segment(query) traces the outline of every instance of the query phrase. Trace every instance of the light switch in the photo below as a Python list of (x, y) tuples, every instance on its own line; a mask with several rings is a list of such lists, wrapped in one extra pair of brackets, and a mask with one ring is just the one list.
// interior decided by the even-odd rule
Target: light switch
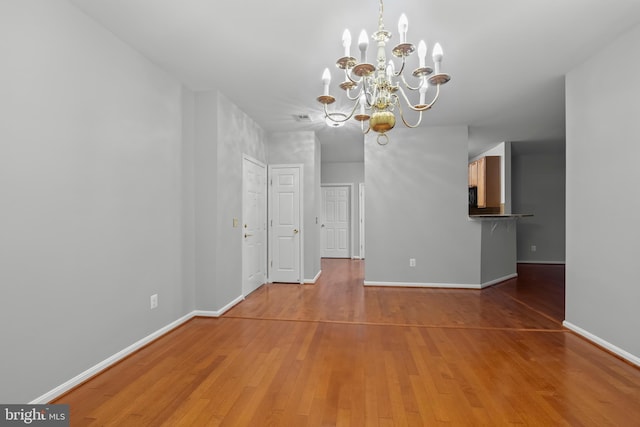
[(236, 228), (239, 226), (239, 222), (238, 218), (233, 218), (233, 227)]

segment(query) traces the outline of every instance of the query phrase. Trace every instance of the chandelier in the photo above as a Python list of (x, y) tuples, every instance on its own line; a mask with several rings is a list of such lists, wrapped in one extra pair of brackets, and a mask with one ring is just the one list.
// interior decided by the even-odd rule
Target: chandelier
[[(344, 71), (345, 81), (338, 86), (346, 92), (346, 98), (354, 104), (351, 113), (329, 112), (327, 106), (335, 102), (335, 98), (329, 94), (331, 75), (329, 69), (325, 69), (322, 78), (324, 93), (316, 99), (323, 105), (326, 124), (338, 127), (351, 118), (360, 122), (361, 128), (365, 134), (372, 130), (378, 133), (377, 143), (384, 146), (390, 141), (386, 133), (394, 127), (396, 121), (395, 110), (397, 109), (401, 120), (408, 128), (414, 128), (420, 125), (423, 112), (429, 110), (436, 102), (440, 94), (440, 87), (452, 78), (440, 70), (443, 52), (439, 43), (435, 43), (432, 54), (434, 69), (426, 65), (427, 44), (421, 39), (417, 47), (419, 66), (412, 73), (414, 79), (413, 86), (408, 83), (404, 75), (406, 60), (416, 49), (414, 45), (407, 42), (408, 19), (404, 13), (399, 19), (398, 30), (400, 38), (399, 44), (392, 49), (392, 54), (402, 61), (397, 72), (393, 60), (387, 61), (385, 47), (392, 33), (385, 29), (383, 19), (383, 1), (379, 0), (379, 13), (378, 28), (371, 38), (377, 42), (377, 66), (367, 62), (368, 37), (365, 29), (361, 31), (358, 41), (358, 47), (360, 51), (360, 61), (350, 55), (351, 36), (348, 29), (344, 31), (342, 40), (345, 55), (337, 60), (336, 66)], [(408, 123), (404, 115), (401, 99), (409, 109), (419, 113), (418, 121), (414, 124)], [(418, 91), (419, 99), (418, 104), (411, 104), (405, 90)], [(435, 86), (435, 94), (428, 104), (425, 100), (429, 86)], [(366, 130), (364, 121), (369, 121)]]

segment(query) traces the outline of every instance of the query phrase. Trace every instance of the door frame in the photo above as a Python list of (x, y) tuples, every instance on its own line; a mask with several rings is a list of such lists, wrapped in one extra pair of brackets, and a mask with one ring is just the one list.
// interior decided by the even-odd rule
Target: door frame
[(365, 202), (365, 183), (359, 183), (359, 202), (358, 206), (359, 210), (359, 259), (365, 259), (365, 208), (364, 210)]
[[(265, 185), (265, 206), (262, 216), (265, 226), (268, 224), (268, 184), (268, 174), (267, 165), (260, 161), (244, 153), (242, 154), (242, 190), (241, 207), (242, 215), (240, 227), (241, 227), (240, 240), (241, 238), (242, 258), (241, 264), (242, 272), (242, 281), (241, 286), (243, 298), (252, 292), (246, 292), (245, 287), (245, 264), (246, 262), (244, 250), (243, 224), (245, 224), (246, 214), (244, 202), (244, 198), (246, 190), (246, 183), (244, 178), (245, 174), (245, 161), (251, 162), (263, 168), (264, 169)], [(266, 227), (265, 232), (264, 252), (260, 255), (263, 263), (263, 269), (265, 276), (264, 280), (268, 283), (268, 227)]]
[[(352, 259), (354, 258), (354, 218), (355, 214), (354, 207), (355, 209), (354, 198), (354, 183), (321, 183), (321, 189), (325, 187), (349, 187), (349, 201), (350, 205), (349, 212), (349, 250), (348, 257)], [(324, 220), (324, 218), (321, 219)]]
[(300, 254), (299, 258), (300, 280), (299, 284), (304, 284), (304, 238), (305, 234), (304, 221), (304, 165), (300, 163), (295, 164), (269, 164), (267, 174), (268, 189), (267, 194), (267, 225), (268, 256), (267, 267), (267, 280), (269, 284), (273, 282), (272, 274), (273, 250), (273, 200), (274, 200), (272, 183), (273, 169), (288, 168), (298, 168), (299, 170), (299, 226), (299, 236)]

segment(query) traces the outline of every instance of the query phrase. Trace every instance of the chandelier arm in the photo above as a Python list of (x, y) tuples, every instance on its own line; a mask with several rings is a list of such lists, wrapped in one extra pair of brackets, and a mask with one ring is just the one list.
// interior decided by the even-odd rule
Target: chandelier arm
[(368, 134), (371, 129), (370, 124), (368, 126), (366, 132), (364, 129), (364, 121), (361, 121), (361, 128), (363, 135), (364, 135)]
[(345, 70), (345, 75), (348, 80), (353, 83), (357, 85), (358, 84), (362, 81), (362, 78), (358, 79), (359, 80), (354, 80), (351, 76), (348, 70), (346, 68)]
[(367, 89), (364, 84), (363, 87), (361, 89), (361, 93), (364, 93), (364, 97), (366, 101), (366, 108), (370, 109), (371, 108), (373, 104), (372, 102), (373, 98), (373, 94), (369, 91)]
[[(362, 90), (363, 90), (365, 94), (369, 95), (367, 98), (367, 103), (371, 108), (371, 102), (369, 102), (369, 98), (373, 99), (373, 93), (375, 91), (376, 87), (371, 82), (371, 80), (367, 79), (365, 79), (363, 84), (362, 85)], [(372, 90), (371, 91), (373, 85), (373, 92)]]
[(358, 104), (357, 102), (356, 102), (351, 112), (348, 116), (341, 120), (337, 120), (332, 117), (332, 114), (335, 114), (333, 113), (329, 113), (327, 109), (327, 104), (323, 104), (324, 108), (325, 118), (329, 118), (332, 121), (338, 123), (343, 123), (347, 121), (352, 118), (357, 108)]
[[(433, 106), (439, 97), (440, 91), (440, 84), (436, 84), (436, 93), (433, 99), (430, 103), (419, 108), (414, 107), (409, 100), (401, 86), (399, 88), (401, 93), (408, 107), (412, 110), (418, 112), (420, 112), (428, 110)], [(399, 106), (402, 103), (398, 102)]]
[(417, 110), (415, 111), (419, 111), (419, 116), (418, 120), (416, 124), (412, 125), (406, 121), (406, 120), (403, 113), (401, 102), (398, 102), (399, 114), (402, 121), (406, 127), (410, 128), (414, 128), (418, 127), (421, 123), (423, 115), (424, 114), (422, 114), (424, 110)]
[(350, 96), (350, 90), (348, 90), (346, 91), (347, 95), (347, 98), (351, 101), (355, 101), (359, 99), (362, 92), (362, 88), (360, 88), (360, 90), (357, 96), (354, 97)]
[(410, 86), (406, 81), (406, 80), (403, 73), (400, 76), (403, 83), (407, 89), (414, 91), (418, 90), (423, 87), (424, 81), (426, 80), (422, 79), (421, 79), (420, 83), (418, 86), (414, 87)]
[(395, 72), (395, 76), (403, 76), (403, 72), (405, 68), (406, 62), (405, 56), (402, 56), (402, 61), (400, 69), (396, 74)]
[(371, 107), (371, 103), (370, 98), (372, 99), (372, 95), (368, 89), (370, 89), (366, 86), (368, 86), (365, 79), (361, 88), (361, 95), (364, 94), (364, 97), (367, 105), (367, 109)]

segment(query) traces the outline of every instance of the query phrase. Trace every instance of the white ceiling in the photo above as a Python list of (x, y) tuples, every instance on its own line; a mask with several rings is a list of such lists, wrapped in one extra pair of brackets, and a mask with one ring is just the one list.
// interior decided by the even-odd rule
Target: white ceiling
[[(321, 107), (315, 98), (322, 93), (321, 75), (325, 67), (331, 67), (333, 77), (331, 92), (338, 95), (337, 83), (342, 80), (333, 64), (342, 54), (341, 37), (345, 28), (349, 28), (354, 40), (353, 53), (359, 31), (364, 28), (370, 35), (377, 27), (378, 0), (271, 0), (69, 0), (87, 14), (193, 90), (219, 89), (267, 131), (316, 130), (322, 144), (324, 160), (345, 161), (362, 160), (362, 136), (356, 122), (339, 129), (329, 129), (322, 121)], [(416, 45), (420, 39), (426, 39), (430, 51), (436, 40), (444, 47), (443, 71), (453, 75), (434, 109), (425, 114), (422, 125), (469, 125), (471, 155), (501, 141), (544, 141), (564, 139), (564, 75), (640, 20), (640, 0), (385, 0), (385, 27), (394, 33), (390, 46), (397, 43), (397, 19), (403, 11), (409, 18), (408, 40)], [(292, 116), (308, 113), (312, 123), (297, 123)], [(611, 74), (606, 64), (602, 64), (603, 75)]]

